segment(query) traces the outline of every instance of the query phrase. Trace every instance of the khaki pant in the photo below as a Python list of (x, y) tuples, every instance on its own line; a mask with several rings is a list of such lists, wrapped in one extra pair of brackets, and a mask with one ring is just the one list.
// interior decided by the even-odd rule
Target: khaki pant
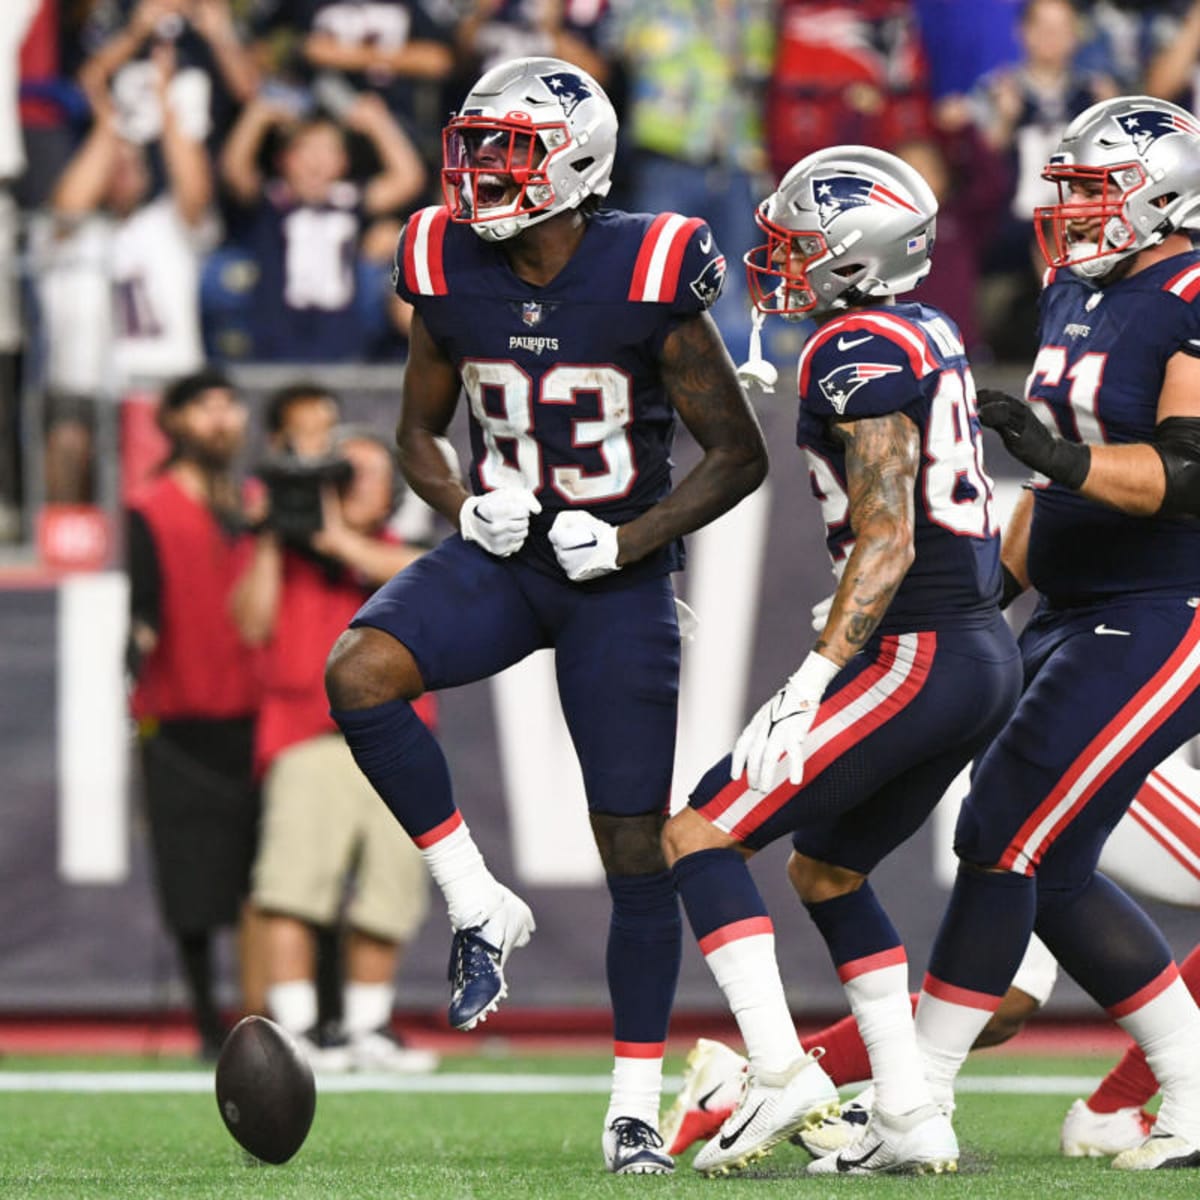
[(349, 926), (376, 937), (403, 943), (412, 940), (428, 910), (428, 878), (421, 855), (356, 765), (340, 733), (329, 733), (293, 746), (277, 756), (264, 782), (264, 809), (260, 848), (253, 875), (253, 898), (261, 909), (329, 926), (339, 919), (348, 873), (354, 878), (345, 916)]

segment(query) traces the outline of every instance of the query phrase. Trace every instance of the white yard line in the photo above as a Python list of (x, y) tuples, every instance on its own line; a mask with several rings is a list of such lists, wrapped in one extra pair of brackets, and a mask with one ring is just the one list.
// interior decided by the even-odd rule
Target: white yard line
[[(514, 1094), (537, 1095), (568, 1094), (607, 1094), (611, 1085), (610, 1075), (493, 1074), (465, 1073), (410, 1075), (360, 1073), (345, 1075), (319, 1074), (317, 1091), (325, 1093), (376, 1092), (419, 1094)], [(74, 1071), (12, 1072), (0, 1070), (0, 1093), (212, 1093), (213, 1077), (205, 1072), (92, 1072)], [(957, 1081), (960, 1093), (999, 1094), (1088, 1095), (1099, 1081), (1093, 1076), (1023, 1075), (965, 1076)], [(664, 1078), (664, 1093), (670, 1095), (681, 1089), (680, 1077)]]

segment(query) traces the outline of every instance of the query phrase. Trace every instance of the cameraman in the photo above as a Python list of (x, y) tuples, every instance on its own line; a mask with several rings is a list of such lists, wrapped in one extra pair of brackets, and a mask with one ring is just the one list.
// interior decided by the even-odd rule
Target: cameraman
[[(260, 852), (254, 868), (254, 899), (267, 921), (268, 1008), (275, 1019), (297, 1037), (316, 1065), (329, 1069), (430, 1070), (437, 1062), (432, 1053), (406, 1048), (390, 1036), (395, 974), (402, 951), (425, 917), (427, 882), (419, 852), (398, 828), (357, 767), (328, 714), (322, 679), (327, 650), (369, 593), (420, 555), (387, 536), (386, 524), (396, 505), (397, 476), (392, 451), (374, 432), (353, 428), (333, 430), (337, 401), (322, 389), (301, 385), (276, 394), (267, 411), (272, 443), (287, 453), (270, 457), (260, 472), (268, 486), (268, 508), (250, 564), (235, 588), (232, 611), (245, 640), (261, 648), (263, 699), (255, 747), (255, 762), (264, 779), (264, 813)], [(341, 916), (346, 877), (354, 870), (354, 889), (346, 909), (346, 984), (343, 1007), (347, 1039), (329, 1039), (319, 1031), (314, 929), (335, 924)]]

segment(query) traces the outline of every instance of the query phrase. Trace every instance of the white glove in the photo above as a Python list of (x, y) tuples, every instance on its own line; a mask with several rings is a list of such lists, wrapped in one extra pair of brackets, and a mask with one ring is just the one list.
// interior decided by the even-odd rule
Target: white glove
[(814, 631), (818, 633), (823, 632), (828, 621), (836, 593), (832, 593), (812, 606), (811, 612), (811, 624)]
[(572, 582), (584, 582), (618, 570), (616, 559), (618, 551), (617, 528), (581, 510), (564, 510), (555, 518), (548, 535), (559, 564)]
[(541, 505), (531, 491), (517, 488), (500, 488), (482, 495), (469, 497), (460, 508), (460, 530), (464, 540), (476, 543), (489, 553), (499, 557), (510, 557), (520, 549), (527, 537), (530, 515), (541, 512)]
[(797, 785), (802, 782), (804, 767), (803, 743), (814, 721), (825, 689), (842, 668), (816, 651), (810, 652), (800, 667), (771, 699), (759, 709), (736, 741), (732, 755), (731, 778), (737, 780), (745, 769), (749, 786), (757, 791), (768, 792), (774, 785), (777, 765), (782, 758), (787, 760), (789, 782)]

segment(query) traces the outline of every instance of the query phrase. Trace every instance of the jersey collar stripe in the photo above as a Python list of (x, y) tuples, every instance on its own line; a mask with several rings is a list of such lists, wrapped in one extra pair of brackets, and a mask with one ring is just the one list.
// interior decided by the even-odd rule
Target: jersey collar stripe
[(1164, 285), (1164, 289), (1190, 302), (1200, 293), (1200, 265), (1196, 265), (1182, 271)]
[(915, 376), (919, 379), (938, 368), (930, 351), (928, 342), (922, 333), (904, 320), (879, 313), (860, 313), (841, 318), (829, 324), (812, 337), (802, 351), (799, 364), (801, 396), (809, 387), (812, 357), (816, 351), (834, 338), (850, 332), (862, 330), (885, 337), (905, 352)]
[(1127, 999), (1105, 1009), (1109, 1016), (1116, 1020), (1129, 1016), (1143, 1008), (1181, 979), (1177, 964), (1173, 961), (1157, 976)]
[(769, 916), (757, 916), (728, 923), (719, 927), (698, 940), (699, 949), (706, 956), (718, 949), (733, 942), (754, 936), (773, 935), (774, 931), (772, 922)]
[(1143, 829), (1148, 836), (1160, 846), (1194, 878), (1200, 879), (1200, 858), (1188, 843), (1189, 837), (1195, 838), (1196, 826), (1189, 820), (1170, 808), (1168, 803), (1162, 802), (1148, 786), (1143, 787), (1129, 809), (1129, 818)]
[[(1200, 879), (1200, 860), (1186, 841), (1179, 839), (1173, 830), (1167, 827), (1141, 802), (1146, 799), (1146, 787), (1138, 793), (1138, 797), (1129, 807), (1129, 820), (1141, 828), (1149, 838), (1157, 842), (1191, 877)], [(1162, 872), (1165, 864), (1158, 864), (1156, 871), (1157, 881), (1156, 898), (1166, 899), (1163, 893), (1164, 882)], [(1184, 838), (1195, 833), (1195, 825), (1189, 822), (1183, 832)]]
[(999, 860), (999, 867), (1030, 874), (1062, 831), (1107, 781), (1192, 695), (1200, 683), (1200, 611), (1171, 657), (1087, 746), (1040, 805), (1029, 816)]
[(422, 295), (444, 295), (447, 291), (442, 259), (443, 244), (448, 212), (444, 207), (429, 207), (418, 211), (410, 220), (405, 252), (405, 275), (409, 290)]

